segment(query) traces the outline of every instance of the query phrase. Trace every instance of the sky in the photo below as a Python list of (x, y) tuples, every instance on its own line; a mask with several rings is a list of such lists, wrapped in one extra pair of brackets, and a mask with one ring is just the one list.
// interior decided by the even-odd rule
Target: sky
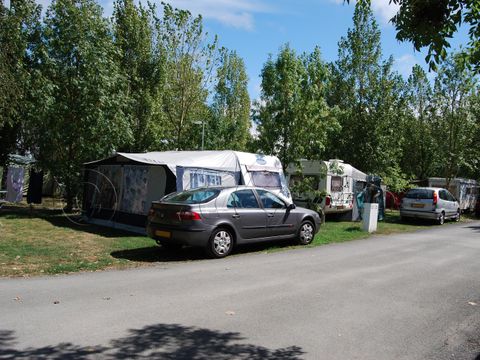
[[(336, 61), (339, 41), (353, 25), (354, 0), (348, 4), (341, 0), (163, 0), (178, 8), (190, 10), (194, 15), (202, 14), (206, 31), (211, 35), (217, 34), (221, 46), (234, 50), (244, 59), (249, 79), (249, 94), (252, 99), (258, 98), (260, 93), (260, 72), (270, 53), (275, 56), (281, 46), (287, 43), (299, 53), (312, 52), (315, 47), (319, 45), (324, 61)], [(396, 12), (397, 8), (387, 0), (372, 0), (372, 8), (382, 34), (381, 40), (384, 59), (393, 56), (394, 60), (394, 69), (407, 78), (413, 65), (419, 64), (428, 70), (424, 60), (426, 51), (416, 52), (411, 43), (401, 43), (395, 39), (396, 31), (388, 21)], [(467, 45), (467, 30), (463, 29), (451, 42), (453, 48), (458, 48), (461, 44)], [(113, 9), (113, 0), (97, 0), (103, 6), (105, 15), (110, 16)], [(51, 0), (36, 0), (44, 6), (48, 6)], [(432, 72), (430, 79), (435, 76)], [(152, 0), (159, 3), (161, 0)]]

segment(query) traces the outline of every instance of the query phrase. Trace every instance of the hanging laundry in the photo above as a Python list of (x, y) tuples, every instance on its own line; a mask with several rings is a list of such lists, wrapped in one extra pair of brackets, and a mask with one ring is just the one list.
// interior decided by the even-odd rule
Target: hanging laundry
[(20, 167), (9, 167), (7, 175), (7, 195), (6, 200), (9, 202), (21, 202), (23, 197), (24, 173), (24, 168)]
[(27, 192), (27, 203), (32, 204), (32, 203), (37, 204), (41, 204), (42, 200), (43, 177), (43, 171), (38, 171), (38, 172), (32, 169), (30, 171), (28, 191)]

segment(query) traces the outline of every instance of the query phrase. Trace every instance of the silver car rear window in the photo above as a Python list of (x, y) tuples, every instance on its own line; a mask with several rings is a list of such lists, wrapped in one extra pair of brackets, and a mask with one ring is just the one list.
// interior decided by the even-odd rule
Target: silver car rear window
[(411, 189), (406, 193), (405, 198), (416, 199), (433, 199), (433, 195), (434, 191), (433, 190), (421, 189)]
[(174, 203), (187, 204), (196, 204), (205, 203), (217, 197), (220, 192), (220, 189), (195, 189), (193, 190), (189, 190), (178, 193), (174, 193), (163, 198), (162, 201)]

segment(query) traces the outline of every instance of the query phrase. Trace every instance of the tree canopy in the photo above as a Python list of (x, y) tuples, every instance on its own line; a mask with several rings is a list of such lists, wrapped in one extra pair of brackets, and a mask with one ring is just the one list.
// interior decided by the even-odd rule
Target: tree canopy
[[(424, 179), (431, 176), (480, 178), (480, 99), (476, 73), (465, 65), (465, 53), (434, 55), (441, 48), (433, 48), (431, 60), (438, 64), (436, 74), (428, 74), (416, 65), (407, 81), (394, 70), (392, 57), (382, 55), (381, 34), (367, 0), (356, 2), (352, 26), (339, 41), (337, 59), (330, 63), (323, 61), (319, 46), (299, 55), (289, 43), (281, 46), (277, 54), (268, 55), (261, 71), (261, 91), (258, 99), (250, 100), (245, 62), (237, 51), (222, 47), (218, 38), (205, 32), (202, 17), (166, 4), (143, 6), (132, 0), (115, 0), (112, 18), (106, 18), (96, 0), (55, 0), (43, 13), (34, 0), (15, 0), (8, 8), (0, 1), (0, 166), (5, 166), (8, 153), (33, 154), (41, 167), (52, 174), (64, 187), (68, 206), (81, 188), (83, 163), (121, 151), (197, 150), (201, 147), (204, 127), (205, 148), (213, 150), (228, 149), (258, 151), (279, 156), (284, 166), (302, 159), (328, 159), (339, 158), (365, 172), (380, 174), (391, 189), (400, 190), (412, 179)], [(445, 27), (445, 17), (452, 16), (475, 26), (476, 4), (467, 1), (422, 2), (391, 0), (400, 5), (400, 12), (396, 18), (397, 26), (413, 26), (414, 13), (433, 7), (448, 7), (450, 12), (439, 9)], [(417, 44), (421, 47), (451, 33), (439, 31), (439, 38), (425, 36)], [(471, 42), (469, 60), (475, 65), (475, 43)], [(429, 32), (433, 27), (424, 26), (420, 16), (421, 31)], [(417, 35), (413, 32), (398, 33), (406, 38)]]
[[(465, 64), (471, 64), (478, 73), (480, 69), (480, 4), (475, 0), (388, 0), (399, 7), (397, 14), (391, 19), (397, 31), (397, 39), (401, 41), (411, 41), (418, 52), (423, 47), (428, 47), (428, 53), (425, 59), (431, 69), (436, 69), (439, 64), (447, 58), (447, 50), (450, 46), (450, 40), (459, 30), (462, 25), (468, 28), (469, 41), (463, 50), (462, 54)], [(365, 6), (370, 6), (371, 0), (360, 0)]]

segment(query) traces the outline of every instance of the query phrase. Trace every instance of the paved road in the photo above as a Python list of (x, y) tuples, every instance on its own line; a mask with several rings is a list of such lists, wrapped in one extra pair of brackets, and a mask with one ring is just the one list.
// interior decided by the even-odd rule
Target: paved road
[(346, 243), (267, 254), (247, 254), (216, 261), (199, 261), (168, 263), (141, 269), (29, 279), (0, 279), (0, 359), (69, 358), (249, 359), (475, 359), (480, 352), (480, 222), (439, 227), (415, 233), (373, 238)]

